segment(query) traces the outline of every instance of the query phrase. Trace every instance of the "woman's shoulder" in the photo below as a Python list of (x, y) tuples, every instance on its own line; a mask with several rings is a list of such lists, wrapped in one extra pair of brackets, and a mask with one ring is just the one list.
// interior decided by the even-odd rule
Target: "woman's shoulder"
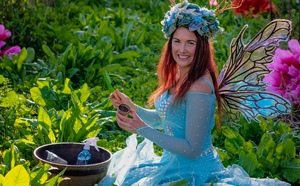
[(189, 92), (194, 92), (205, 93), (212, 94), (213, 92), (211, 87), (209, 83), (208, 85), (208, 81), (213, 86), (212, 82), (212, 78), (210, 74), (207, 74), (201, 77), (201, 78), (197, 80), (193, 83), (188, 91)]

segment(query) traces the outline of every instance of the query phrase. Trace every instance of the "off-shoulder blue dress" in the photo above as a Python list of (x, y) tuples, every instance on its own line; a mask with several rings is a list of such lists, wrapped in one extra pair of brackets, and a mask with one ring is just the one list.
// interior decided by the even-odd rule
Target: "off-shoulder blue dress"
[[(98, 186), (111, 186), (112, 184), (126, 186), (157, 186), (155, 185), (166, 186), (173, 182), (183, 179), (188, 180), (190, 186), (201, 186), (208, 185), (214, 180), (214, 186), (227, 186), (231, 185), (254, 186), (277, 186), (281, 185), (288, 186), (291, 184), (274, 179), (267, 178), (263, 179), (250, 178), (242, 167), (235, 165), (224, 168), (219, 156), (213, 146), (211, 139), (211, 131), (215, 123), (215, 115), (216, 99), (213, 87), (206, 79), (201, 78), (200, 80), (206, 81), (212, 88), (213, 94), (194, 92), (188, 92), (182, 102), (177, 104), (172, 108), (172, 97), (166, 90), (155, 102), (155, 109), (151, 110), (138, 107), (137, 114), (148, 126), (136, 129), (138, 133), (146, 139), (138, 145), (135, 133), (126, 139), (127, 147), (120, 151), (114, 153), (107, 174), (100, 182)], [(164, 149), (161, 157), (156, 155), (153, 148), (153, 142)], [(165, 130), (163, 133), (155, 129)]]

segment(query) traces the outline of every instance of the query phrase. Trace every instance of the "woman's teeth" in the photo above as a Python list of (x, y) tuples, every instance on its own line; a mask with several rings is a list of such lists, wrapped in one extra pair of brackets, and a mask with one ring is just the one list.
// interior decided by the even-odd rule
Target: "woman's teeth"
[(186, 59), (190, 56), (180, 56), (179, 54), (179, 58), (184, 59)]

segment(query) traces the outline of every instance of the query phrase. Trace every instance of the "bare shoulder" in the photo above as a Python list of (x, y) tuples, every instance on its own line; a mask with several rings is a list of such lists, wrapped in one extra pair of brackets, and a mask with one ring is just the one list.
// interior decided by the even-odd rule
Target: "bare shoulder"
[[(209, 84), (205, 81), (201, 80), (198, 80), (194, 82), (191, 86), (189, 90), (189, 92), (198, 92), (212, 94), (212, 89)], [(210, 74), (207, 74), (202, 77), (212, 83), (212, 78)]]

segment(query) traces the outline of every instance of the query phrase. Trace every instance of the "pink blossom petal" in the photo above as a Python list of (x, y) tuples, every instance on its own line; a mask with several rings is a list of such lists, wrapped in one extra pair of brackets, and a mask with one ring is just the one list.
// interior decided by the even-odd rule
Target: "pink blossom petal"
[(12, 47), (6, 48), (6, 49), (0, 52), (0, 57), (4, 58), (3, 57), (6, 52), (10, 57), (10, 54), (19, 54), (21, 52), (21, 48), (18, 46), (14, 46)]
[(5, 29), (4, 25), (0, 25), (0, 41), (4, 41), (6, 39), (11, 36), (11, 32), (9, 30), (5, 30)]
[(216, 5), (218, 5), (217, 0), (210, 0), (210, 5), (218, 6)]
[(292, 53), (296, 54), (296, 53), (300, 54), (300, 46), (299, 42), (295, 39), (293, 39), (289, 41), (288, 44), (292, 52)]
[(267, 64), (268, 68), (269, 68), (276, 71), (280, 73), (280, 72), (287, 73), (288, 71), (288, 69), (289, 65), (285, 63), (284, 62), (278, 55), (274, 55), (273, 62), (274, 63), (272, 63), (268, 65)]
[(275, 55), (276, 55), (280, 57), (284, 63), (287, 63), (289, 65), (293, 65), (297, 68), (300, 69), (300, 65), (297, 61), (297, 60), (292, 53), (288, 50), (283, 50), (278, 48), (277, 50), (276, 48)]
[(0, 41), (0, 49), (7, 43), (3, 41), (2, 41)]
[(266, 75), (263, 80), (263, 81), (272, 85), (273, 86), (279, 86), (283, 83), (281, 82), (282, 80), (282, 76), (283, 78), (283, 79), (285, 82), (289, 82), (290, 79), (287, 75), (279, 73), (275, 71), (271, 72), (271, 73)]
[(270, 86), (268, 87), (267, 87), (266, 91), (275, 93), (279, 95), (284, 95), (285, 91), (286, 90), (283, 90), (278, 87), (274, 86)]
[(288, 71), (289, 69), (288, 74), (293, 77), (297, 77), (299, 74), (299, 69), (295, 68), (292, 64), (289, 68), (288, 66)]

